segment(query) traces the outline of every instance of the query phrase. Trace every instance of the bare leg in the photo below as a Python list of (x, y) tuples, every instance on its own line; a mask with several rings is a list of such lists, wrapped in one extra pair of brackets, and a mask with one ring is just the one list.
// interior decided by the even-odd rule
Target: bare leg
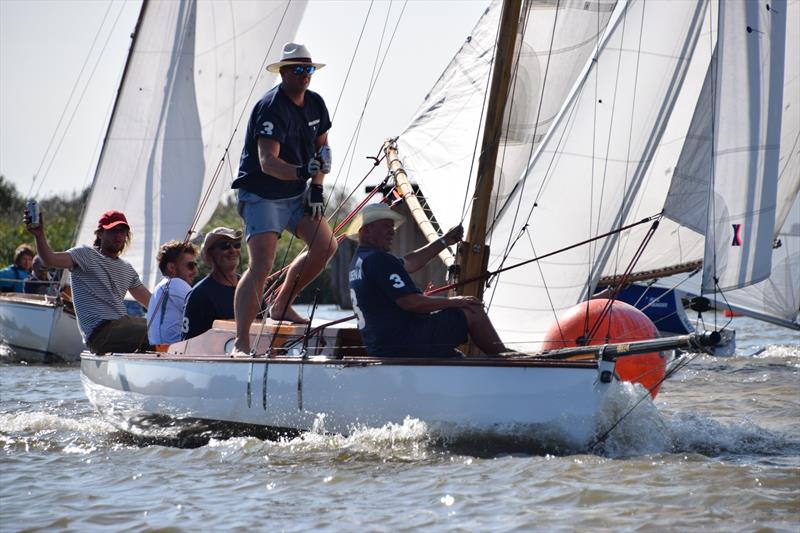
[(330, 227), (325, 219), (313, 219), (306, 214), (299, 222), (297, 228), (297, 236), (303, 240), (308, 246), (308, 251), (301, 254), (293, 260), (288, 269), (286, 277), (273, 303), (270, 313), (271, 318), (278, 320), (286, 320), (297, 323), (307, 323), (308, 319), (301, 316), (293, 309), (292, 304), (299, 292), (318, 276), (326, 266), (331, 257), (336, 253), (337, 245)]
[(469, 334), (472, 340), (477, 347), (487, 355), (497, 355), (502, 353), (511, 351), (503, 343), (496, 331), (487, 314), (481, 306), (471, 306), (463, 308), (467, 319)]
[(236, 339), (234, 343), (234, 352), (250, 353), (250, 326), (258, 313), (266, 279), (272, 267), (275, 255), (278, 235), (274, 233), (263, 233), (251, 236), (247, 243), (249, 255), (249, 268), (242, 276), (236, 288), (234, 299), (234, 312), (236, 324)]

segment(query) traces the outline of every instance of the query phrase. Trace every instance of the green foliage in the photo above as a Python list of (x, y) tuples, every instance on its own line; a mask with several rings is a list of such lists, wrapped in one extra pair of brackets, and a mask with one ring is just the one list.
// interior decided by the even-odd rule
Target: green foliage
[[(47, 224), (47, 238), (53, 250), (62, 251), (74, 246), (75, 233), (90, 190), (87, 189), (81, 193), (65, 198), (53, 196), (39, 200), (40, 208)], [(13, 185), (0, 174), (0, 266), (4, 266), (12, 261), (15, 248), (22, 243), (34, 244), (32, 236), (25, 230), (22, 220), (26, 199), (21, 196)], [(234, 195), (230, 195), (220, 203), (209, 221), (200, 233), (204, 235), (213, 228), (223, 226), (235, 229), (242, 229), (242, 220), (236, 210), (236, 199)], [(285, 231), (279, 240), (273, 271), (279, 270), (290, 263), (304, 249), (304, 243)], [(309, 302), (313, 300), (316, 289), (320, 289), (320, 303), (328, 303), (337, 302), (338, 298), (332, 289), (330, 276), (327, 271), (302, 292), (298, 300), (302, 302)], [(248, 264), (248, 254), (245, 244), (242, 248), (241, 272), (245, 270)], [(344, 195), (340, 192), (334, 191), (330, 204), (337, 205), (342, 202)], [(200, 276), (206, 276), (210, 268), (201, 261)], [(340, 219), (349, 211), (347, 207), (341, 210)]]
[[(209, 221), (202, 230), (200, 234), (204, 235), (214, 228), (222, 226), (234, 229), (243, 229), (243, 222), (236, 209), (237, 203), (235, 195), (230, 195), (220, 203)], [(291, 233), (284, 231), (279, 240), (272, 272), (276, 272), (289, 265), (293, 259), (299, 255), (305, 246), (302, 240), (295, 237)], [(332, 281), (327, 269), (299, 295), (298, 302), (307, 303), (313, 301), (316, 290), (320, 289), (319, 303), (337, 303), (339, 298), (332, 286)], [(353, 202), (346, 202), (346, 206), (337, 215), (331, 223), (335, 226), (350, 210)], [(339, 191), (333, 191), (329, 205), (340, 205), (344, 199), (344, 194)], [(242, 246), (241, 272), (246, 269), (249, 261), (246, 245)], [(201, 262), (200, 276), (208, 275), (209, 267)]]
[[(49, 243), (53, 249), (59, 251), (68, 249), (74, 245), (75, 231), (88, 195), (88, 189), (81, 193), (65, 198), (53, 196), (39, 200), (40, 209), (47, 223), (47, 234)], [(27, 243), (35, 248), (32, 236), (26, 230), (22, 222), (24, 209), (27, 199), (21, 196), (13, 185), (0, 174), (0, 264), (4, 265), (12, 262), (14, 250), (22, 243)]]

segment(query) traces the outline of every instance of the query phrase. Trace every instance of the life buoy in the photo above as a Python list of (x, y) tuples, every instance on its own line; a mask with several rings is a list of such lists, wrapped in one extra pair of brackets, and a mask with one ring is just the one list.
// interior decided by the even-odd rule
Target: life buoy
[[(629, 342), (652, 339), (659, 336), (656, 326), (643, 312), (628, 304), (618, 300), (613, 303), (609, 312), (597, 323), (608, 301), (604, 299), (593, 299), (568, 309), (547, 331), (543, 348), (547, 350), (584, 345), (591, 345)], [(639, 383), (651, 391), (651, 396), (655, 398), (660, 388), (660, 383), (665, 374), (668, 352), (653, 352), (626, 356), (619, 356), (614, 370), (621, 380)], [(592, 338), (586, 338), (593, 331)]]

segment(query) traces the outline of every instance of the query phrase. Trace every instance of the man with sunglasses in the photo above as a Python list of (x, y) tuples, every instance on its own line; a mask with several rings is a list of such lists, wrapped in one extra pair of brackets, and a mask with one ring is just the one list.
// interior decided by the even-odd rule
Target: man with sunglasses
[(165, 243), (160, 247), (157, 257), (159, 268), (164, 277), (155, 288), (147, 313), (148, 335), (149, 342), (154, 345), (163, 344), (171, 344), (181, 340), (184, 308), (187, 296), (191, 290), (191, 284), (198, 272), (197, 253), (196, 247), (192, 244), (174, 240)]
[(231, 186), (238, 191), (238, 211), (244, 221), (250, 263), (235, 293), (235, 309), (237, 332), (234, 353), (240, 355), (249, 353), (249, 328), (258, 311), (266, 279), (272, 268), (278, 240), (286, 228), (308, 245), (308, 251), (298, 256), (290, 265), (284, 283), (272, 301), (270, 315), (272, 319), (303, 323), (309, 321), (292, 309), (292, 303), (299, 292), (321, 273), (338, 247), (324, 215), (323, 178), (331, 170), (330, 151), (327, 140), (331, 123), (328, 111), (320, 95), (308, 89), (312, 74), (325, 65), (312, 62), (310, 52), (303, 44), (286, 43), (280, 61), (268, 65), (267, 71), (281, 74), (281, 83), (271, 89), (256, 104), (249, 119), (238, 175)]
[(188, 295), (183, 313), (182, 339), (188, 339), (199, 335), (212, 327), (215, 319), (234, 319), (234, 293), (240, 278), (236, 272), (240, 259), (242, 231), (224, 227), (216, 227), (206, 235), (201, 250), (201, 256), (211, 269), (210, 273), (193, 287)]

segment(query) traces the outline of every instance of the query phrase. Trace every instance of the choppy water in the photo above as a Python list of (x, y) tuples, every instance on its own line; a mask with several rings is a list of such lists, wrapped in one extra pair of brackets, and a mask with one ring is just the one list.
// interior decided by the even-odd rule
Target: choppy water
[(423, 424), (409, 419), (402, 425), (360, 430), (348, 437), (314, 434), (276, 441), (242, 437), (212, 440), (203, 446), (187, 449), (135, 442), (99, 418), (83, 395), (77, 367), (0, 365), (0, 531), (37, 530), (179, 531), (264, 530), (304, 531), (314, 529), (343, 531), (450, 530), (487, 531), (800, 531), (800, 340), (791, 332), (738, 317), (738, 354), (729, 358), (699, 357), (665, 384), (654, 406), (644, 402), (601, 447), (576, 453), (543, 453), (533, 435), (513, 442), (484, 435), (464, 435), (446, 440), (433, 436)]

